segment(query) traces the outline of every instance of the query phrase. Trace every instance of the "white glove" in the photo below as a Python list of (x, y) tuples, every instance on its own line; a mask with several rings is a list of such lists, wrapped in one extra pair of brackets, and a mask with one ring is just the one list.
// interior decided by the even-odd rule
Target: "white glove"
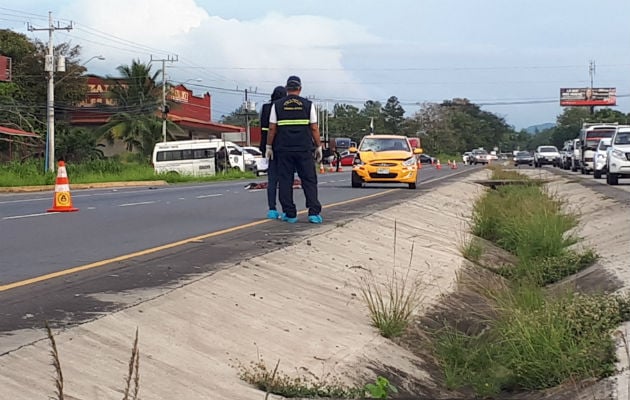
[(266, 145), (265, 158), (269, 160), (273, 160), (273, 152), (272, 145)]
[(323, 157), (323, 150), (321, 145), (317, 147), (315, 151), (315, 159), (316, 163), (320, 163), (322, 161)]

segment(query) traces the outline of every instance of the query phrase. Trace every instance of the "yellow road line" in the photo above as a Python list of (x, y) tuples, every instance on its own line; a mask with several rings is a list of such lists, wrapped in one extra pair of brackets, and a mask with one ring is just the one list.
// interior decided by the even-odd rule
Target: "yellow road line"
[[(137, 257), (142, 256), (194, 242), (248, 228), (270, 222), (271, 220), (265, 219), (201, 235), (178, 241), (164, 245), (151, 248), (99, 261), (92, 263), (74, 267), (12, 283), (0, 286), (0, 292), (24, 286), (83, 271), (92, 269), (113, 263), (123, 261)], [(325, 205), (323, 208), (329, 208), (379, 196), (395, 191), (397, 189), (391, 189), (385, 191), (376, 193), (369, 195)], [(304, 214), (308, 210), (302, 210), (297, 214)]]

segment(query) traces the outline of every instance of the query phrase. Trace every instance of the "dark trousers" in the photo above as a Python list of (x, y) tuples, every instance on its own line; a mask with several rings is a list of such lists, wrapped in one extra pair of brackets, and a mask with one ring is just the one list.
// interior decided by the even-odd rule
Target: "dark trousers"
[(276, 152), (278, 177), (279, 181), (279, 200), (283, 211), (287, 217), (292, 218), (296, 217), (297, 213), (296, 207), (293, 198), (293, 191), (294, 171), (296, 171), (300, 179), (306, 200), (306, 205), (309, 215), (319, 215), (321, 212), (321, 205), (318, 199), (317, 176), (313, 153), (309, 151), (303, 152)]
[(278, 180), (277, 161), (277, 157), (271, 160), (268, 160), (267, 179), (268, 183), (267, 188), (267, 194), (268, 206), (269, 210), (276, 210), (276, 200), (278, 189)]

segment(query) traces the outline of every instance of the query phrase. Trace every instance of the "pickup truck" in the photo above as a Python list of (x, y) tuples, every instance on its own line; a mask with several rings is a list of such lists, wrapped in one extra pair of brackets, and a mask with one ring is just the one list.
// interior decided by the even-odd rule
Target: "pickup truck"
[(560, 157), (558, 149), (554, 146), (548, 145), (543, 146), (539, 146), (536, 150), (534, 154), (534, 164), (536, 168), (540, 168), (543, 165), (547, 164), (551, 165), (555, 165)]

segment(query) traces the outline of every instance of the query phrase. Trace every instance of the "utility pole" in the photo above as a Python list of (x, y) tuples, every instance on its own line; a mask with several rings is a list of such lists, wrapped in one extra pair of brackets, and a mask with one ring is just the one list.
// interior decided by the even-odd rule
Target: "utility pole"
[(178, 62), (178, 55), (172, 56), (168, 55), (167, 58), (155, 59), (151, 55), (150, 61), (161, 61), (162, 63), (162, 116), (163, 120), (162, 125), (162, 131), (163, 141), (166, 142), (167, 140), (167, 116), (169, 111), (166, 102), (166, 62)]
[(248, 98), (248, 90), (246, 89), (244, 90), (245, 96), (245, 108), (246, 124), (246, 143), (248, 147), (251, 146), (250, 128), (249, 119), (249, 114), (250, 106)]
[[(48, 28), (34, 28), (29, 22), (28, 27), (28, 31), (48, 31), (49, 35), (48, 47), (48, 51), (45, 57), (45, 72), (48, 72), (47, 101), (46, 109), (47, 115), (46, 161), (46, 171), (55, 172), (55, 125), (54, 102), (54, 79), (55, 63), (53, 37), (54, 30), (65, 30), (69, 31), (74, 28), (71, 22), (69, 26), (61, 27), (58, 22), (56, 27), (53, 22), (52, 14), (49, 10), (49, 19)], [(65, 60), (62, 56), (58, 58), (57, 69), (61, 72), (65, 71)]]
[[(591, 60), (589, 64), (589, 68), (590, 84), (591, 93), (593, 93), (593, 83), (595, 72), (595, 61), (593, 60)], [(590, 106), (590, 113), (591, 115), (594, 114), (594, 106)]]

